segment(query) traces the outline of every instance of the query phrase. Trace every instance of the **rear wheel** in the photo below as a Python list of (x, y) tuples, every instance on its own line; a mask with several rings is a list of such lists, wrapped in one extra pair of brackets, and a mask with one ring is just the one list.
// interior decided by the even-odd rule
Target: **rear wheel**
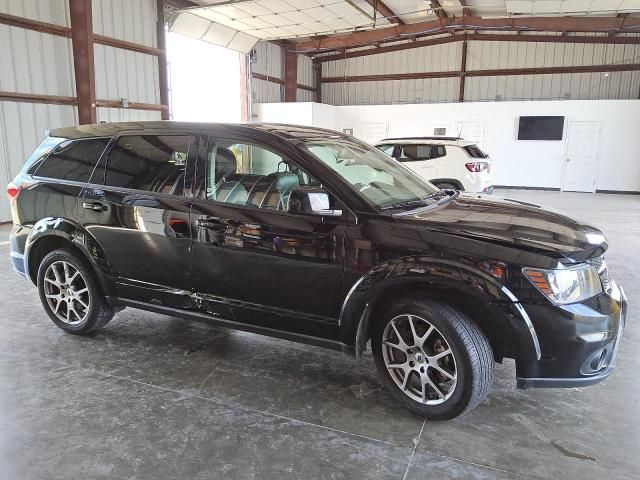
[(493, 357), (490, 345), (486, 337), (473, 322), (449, 305), (442, 302), (415, 298), (402, 300), (387, 310), (376, 322), (372, 336), (372, 348), (377, 368), (387, 387), (400, 402), (414, 412), (432, 420), (444, 420), (453, 418), (471, 410), (483, 400), (490, 390), (493, 374)]
[(111, 319), (115, 312), (105, 299), (93, 270), (87, 264), (84, 260), (68, 250), (59, 249), (51, 252), (45, 256), (39, 267), (37, 278), (37, 284), (41, 302), (52, 321), (60, 328), (70, 333), (79, 334), (89, 333), (107, 324)]

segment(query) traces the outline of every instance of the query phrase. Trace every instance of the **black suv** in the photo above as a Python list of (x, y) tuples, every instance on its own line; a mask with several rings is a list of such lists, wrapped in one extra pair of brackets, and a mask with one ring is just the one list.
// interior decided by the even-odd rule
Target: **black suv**
[(489, 393), (494, 363), (508, 357), (516, 360), (518, 387), (573, 387), (596, 383), (612, 373), (628, 305), (622, 289), (609, 278), (603, 255), (608, 246), (602, 232), (535, 204), (437, 189), (372, 146), (334, 131), (283, 125), (233, 125), (162, 122), (85, 125), (52, 130), (8, 188), (14, 223), (10, 243), (14, 269), (37, 285), (42, 303), (52, 322), (69, 333), (86, 334), (103, 326), (126, 306), (194, 319), (361, 355), (369, 340), (381, 379), (401, 403), (430, 419), (449, 419), (475, 407)]

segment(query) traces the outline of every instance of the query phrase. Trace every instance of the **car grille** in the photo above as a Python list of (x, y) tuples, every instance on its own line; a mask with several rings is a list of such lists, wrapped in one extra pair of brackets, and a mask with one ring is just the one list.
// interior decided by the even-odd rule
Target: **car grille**
[(604, 256), (600, 256), (590, 260), (589, 263), (596, 268), (602, 283), (602, 286), (605, 291), (609, 291), (611, 287), (608, 272), (608, 270)]

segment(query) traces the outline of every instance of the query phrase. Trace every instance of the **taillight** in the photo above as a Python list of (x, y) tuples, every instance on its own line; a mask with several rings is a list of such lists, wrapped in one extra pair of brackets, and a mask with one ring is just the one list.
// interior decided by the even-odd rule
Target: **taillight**
[(489, 164), (486, 162), (469, 162), (471, 163), (466, 163), (465, 165), (468, 171), (476, 173), (482, 172), (488, 170)]
[(9, 199), (9, 201), (11, 201), (15, 200), (18, 196), (20, 192), (20, 188), (12, 182), (10, 182), (7, 187), (7, 195)]

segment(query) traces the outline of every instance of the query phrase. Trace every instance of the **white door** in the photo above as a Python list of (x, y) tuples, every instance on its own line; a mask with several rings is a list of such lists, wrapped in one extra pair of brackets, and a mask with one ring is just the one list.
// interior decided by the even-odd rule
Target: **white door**
[(486, 121), (482, 120), (476, 121), (464, 121), (456, 123), (456, 135), (462, 138), (462, 139), (476, 143), (482, 150), (485, 150), (486, 145)]
[(596, 179), (600, 146), (601, 122), (593, 121), (570, 121), (568, 125), (564, 163), (562, 186), (562, 191), (587, 192), (596, 192)]

